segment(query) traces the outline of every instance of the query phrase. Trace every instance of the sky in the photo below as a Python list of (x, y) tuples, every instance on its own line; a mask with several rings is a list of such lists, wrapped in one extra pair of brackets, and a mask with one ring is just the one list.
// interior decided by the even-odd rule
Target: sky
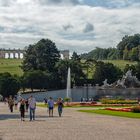
[(30, 44), (34, 44), (38, 41), (43, 38), (47, 38), (55, 42), (56, 45), (59, 50), (63, 50), (67, 49), (71, 51), (71, 52), (75, 51), (78, 53), (85, 53), (90, 51), (97, 47), (105, 48), (112, 47), (116, 47), (120, 40), (126, 35), (132, 35), (140, 33), (140, 0), (0, 0), (0, 48), (18, 48), (22, 49)]

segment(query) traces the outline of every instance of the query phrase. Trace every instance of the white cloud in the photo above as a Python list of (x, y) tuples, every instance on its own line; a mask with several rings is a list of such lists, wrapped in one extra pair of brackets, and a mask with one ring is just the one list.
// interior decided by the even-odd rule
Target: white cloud
[[(79, 53), (92, 50), (97, 46), (102, 47), (115, 47), (122, 37), (127, 34), (130, 35), (137, 33), (140, 33), (140, 29), (139, 25), (140, 21), (140, 11), (138, 7), (139, 3), (134, 4), (130, 6), (117, 9), (100, 7), (95, 7), (84, 5), (78, 5), (78, 1), (67, 0), (67, 1), (62, 0), (58, 1), (54, 0), (50, 7), (50, 5), (42, 5), (39, 0), (6, 0), (7, 2), (5, 4), (0, 0), (0, 48), (23, 48), (28, 45), (36, 42), (42, 38), (49, 38), (54, 41), (59, 49), (69, 49), (72, 51), (76, 51)], [(59, 2), (62, 4), (61, 6), (53, 5)], [(64, 2), (66, 2), (68, 6), (64, 6)], [(86, 30), (86, 33), (82, 32)], [(45, 2), (50, 2), (49, 0)]]

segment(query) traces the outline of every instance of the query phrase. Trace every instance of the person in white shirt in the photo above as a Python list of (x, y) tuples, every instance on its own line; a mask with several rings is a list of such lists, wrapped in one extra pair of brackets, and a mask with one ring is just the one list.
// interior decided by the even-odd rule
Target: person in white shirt
[(54, 106), (54, 102), (51, 96), (48, 101), (48, 105), (49, 113), (49, 117), (53, 117), (53, 112)]
[(34, 96), (30, 96), (29, 100), (29, 104), (30, 114), (30, 121), (35, 120), (35, 112), (36, 106), (36, 102), (35, 98), (32, 97)]

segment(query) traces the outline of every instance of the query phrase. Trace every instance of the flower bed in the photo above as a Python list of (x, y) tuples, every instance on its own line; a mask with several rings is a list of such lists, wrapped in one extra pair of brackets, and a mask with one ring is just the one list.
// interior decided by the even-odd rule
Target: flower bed
[(105, 108), (105, 110), (118, 111), (128, 112), (132, 112), (132, 108), (128, 107), (130, 108)]

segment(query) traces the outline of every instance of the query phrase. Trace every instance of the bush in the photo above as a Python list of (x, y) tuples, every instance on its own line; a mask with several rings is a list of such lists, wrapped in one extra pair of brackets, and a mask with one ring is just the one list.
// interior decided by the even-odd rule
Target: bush
[(4, 100), (3, 99), (3, 97), (0, 93), (0, 101)]
[(132, 108), (132, 112), (136, 113), (140, 113), (140, 106), (136, 106)]

